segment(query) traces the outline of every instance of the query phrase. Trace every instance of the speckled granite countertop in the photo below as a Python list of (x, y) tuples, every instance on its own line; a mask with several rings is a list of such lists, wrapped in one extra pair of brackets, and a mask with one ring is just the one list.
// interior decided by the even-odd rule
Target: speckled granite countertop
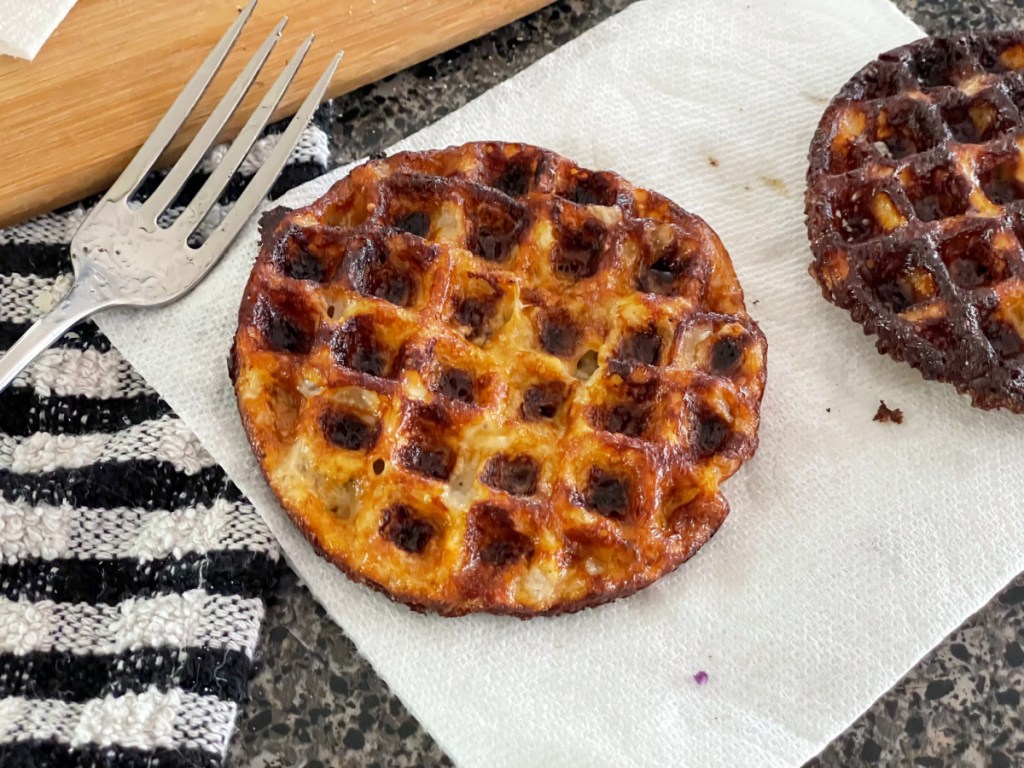
[[(339, 627), (331, 622), (294, 575), (283, 568), (277, 592), (269, 608), (260, 652), (261, 661), (231, 749), (230, 765), (263, 768), (338, 766), (345, 768), (444, 766), (452, 763), (374, 673)], [(956, 630), (808, 765), (823, 768), (857, 765), (993, 768), (1024, 766), (1024, 731), (1020, 700), (1024, 687), (1024, 573), (990, 603)], [(559, 0), (541, 11), (478, 40), (335, 101), (337, 162), (346, 162), (385, 147), (441, 117), (627, 5), (632, 0)], [(897, 5), (933, 35), (968, 29), (1024, 28), (1024, 0), (967, 3), (962, 0), (896, 0)]]

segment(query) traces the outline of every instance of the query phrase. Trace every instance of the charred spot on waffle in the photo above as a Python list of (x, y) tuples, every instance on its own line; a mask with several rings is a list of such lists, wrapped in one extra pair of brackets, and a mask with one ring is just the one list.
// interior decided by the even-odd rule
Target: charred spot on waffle
[(395, 264), (390, 256), (389, 247), (382, 239), (365, 236), (359, 236), (352, 239), (346, 250), (342, 265), (344, 275), (355, 290), (364, 295), (380, 298), (392, 304), (403, 307), (408, 306), (414, 291), (413, 279)]
[(910, 71), (920, 87), (930, 89), (954, 84), (962, 72), (963, 51), (954, 39), (933, 38), (928, 45), (911, 47), (911, 55), (909, 59)]
[(496, 504), (482, 503), (473, 506), (470, 511), (470, 522), (467, 534), (471, 548), (484, 566), (505, 567), (522, 560), (528, 560), (533, 554), (533, 544), (528, 536), (517, 530), (509, 512)]
[(420, 238), (425, 238), (429, 232), (430, 226), (430, 216), (426, 213), (422, 211), (414, 211), (398, 218), (393, 225), (394, 229), (407, 233)]
[(732, 336), (724, 336), (717, 339), (712, 347), (710, 357), (710, 365), (711, 371), (719, 375), (730, 375), (737, 370), (743, 357), (745, 346), (740, 338)]
[(629, 437), (640, 437), (646, 430), (651, 414), (651, 408), (646, 405), (628, 401), (604, 408), (600, 420), (600, 426), (605, 430), (612, 433), (622, 434)]
[(327, 271), (320, 257), (314, 252), (309, 242), (308, 234), (304, 228), (291, 227), (288, 233), (274, 253), (272, 261), (279, 271), (287, 277), (298, 280), (305, 280), (319, 283), (325, 280)]
[(286, 294), (274, 298), (262, 297), (258, 300), (253, 313), (254, 324), (259, 328), (269, 348), (273, 351), (304, 355), (309, 353), (312, 348), (316, 331), (316, 320), (296, 298)]
[(627, 383), (615, 400), (597, 409), (592, 419), (595, 426), (608, 432), (633, 437), (640, 437), (646, 432), (654, 412), (654, 405), (658, 399), (658, 383), (655, 379), (647, 381)]
[(877, 146), (879, 142), (885, 146), (885, 155), (897, 160), (928, 151), (937, 145), (941, 139), (941, 129), (935, 121), (926, 106), (913, 99), (905, 99), (887, 103), (879, 119), (875, 136)]
[(326, 275), (324, 267), (319, 258), (305, 248), (299, 248), (282, 266), (282, 271), (285, 275), (294, 279), (322, 282)]
[(860, 260), (860, 271), (866, 288), (879, 300), (879, 311), (887, 311), (897, 314), (902, 313), (914, 306), (928, 301), (938, 296), (939, 284), (933, 271), (934, 267), (927, 243), (917, 242), (907, 246), (890, 244), (886, 247), (869, 246), (862, 252)]
[(621, 342), (617, 353), (617, 358), (627, 362), (633, 362), (653, 366), (659, 364), (663, 343), (661, 337), (655, 328), (654, 327), (628, 334)]
[(475, 401), (475, 386), (473, 378), (470, 373), (462, 369), (453, 367), (445, 367), (440, 372), (433, 388), (435, 392), (447, 398), (473, 405)]
[(949, 218), (961, 215), (970, 208), (970, 184), (960, 176), (957, 169), (946, 164), (928, 165), (924, 167), (908, 168), (903, 178), (905, 192), (918, 218), (926, 222)]
[(436, 532), (433, 524), (418, 516), (414, 509), (404, 504), (395, 504), (384, 510), (381, 516), (381, 523), (379, 529), (380, 535), (400, 549), (411, 554), (420, 554), (424, 551)]
[[(832, 194), (829, 207), (832, 214), (831, 223), (835, 231), (845, 244), (854, 245), (877, 240), (904, 227), (909, 221), (908, 216), (900, 206), (896, 192), (891, 186), (884, 183), (863, 188), (853, 185), (841, 185), (840, 189)], [(938, 206), (936, 199), (928, 200), (922, 198), (921, 202)], [(927, 208), (921, 209), (927, 216)]]
[(982, 327), (983, 332), (998, 357), (1004, 360), (1016, 358), (1024, 353), (1024, 341), (1018, 333), (1014, 326), (997, 318), (989, 318)]
[(935, 353), (929, 362), (936, 365), (947, 364), (959, 357), (959, 349), (961, 341), (961, 334), (954, 322), (944, 317), (939, 317), (927, 320), (916, 325), (916, 332)]
[(469, 339), (481, 339), (485, 334), (485, 330), (497, 311), (501, 295), (496, 289), (494, 293), (483, 296), (476, 296), (464, 297), (459, 301), (454, 316), (455, 320), (463, 326), (468, 326), (470, 330)]
[(1011, 277), (1011, 269), (1004, 256), (995, 250), (993, 242), (1001, 230), (989, 228), (987, 222), (979, 226), (968, 227), (939, 241), (938, 246), (939, 255), (946, 267), (953, 283), (959, 287), (969, 290), (989, 286), (1007, 279)]
[(530, 496), (536, 491), (539, 469), (537, 462), (531, 457), (527, 455), (516, 455), (498, 454), (489, 459), (481, 476), (481, 480), (489, 486), (516, 496)]
[(1024, 185), (1019, 180), (1017, 175), (1020, 159), (1016, 151), (1011, 149), (991, 153), (983, 157), (978, 173), (978, 177), (984, 194), (993, 203), (999, 205), (1010, 205), (1024, 198)]
[(1024, 51), (1024, 45), (1019, 34), (1013, 31), (991, 33), (985, 36), (976, 36), (970, 43), (976, 64), (985, 72), (998, 74), (1015, 72), (1021, 68)]
[(471, 243), (472, 252), (485, 260), (499, 263), (507, 261), (524, 223), (524, 211), (518, 204), (510, 206), (493, 202), (482, 202), (476, 208), (473, 215), (475, 231)]
[(628, 517), (630, 512), (630, 483), (626, 478), (601, 468), (595, 467), (589, 471), (583, 493), (584, 506), (601, 516), (614, 520), (622, 520)]
[(510, 165), (501, 176), (496, 179), (494, 186), (504, 193), (512, 197), (516, 197), (524, 195), (530, 190), (530, 170), (519, 164), (515, 165)]
[(321, 429), (329, 441), (342, 448), (353, 451), (366, 451), (374, 446), (378, 438), (380, 431), (379, 423), (357, 414), (342, 410), (329, 410), (321, 416)]
[(398, 462), (406, 468), (426, 477), (438, 480), (447, 480), (451, 473), (455, 462), (455, 454), (445, 446), (438, 444), (426, 444), (415, 442), (400, 448)]
[(365, 314), (348, 319), (331, 337), (330, 345), (333, 357), (339, 365), (375, 377), (389, 377), (391, 364), (391, 356), (387, 349), (381, 344), (376, 335), (373, 318)]
[(991, 94), (981, 94), (974, 97), (954, 97), (951, 102), (941, 107), (942, 117), (956, 141), (969, 144), (984, 143), (1013, 129), (1014, 121), (1006, 114), (1005, 107), (998, 104)]
[(729, 424), (719, 415), (699, 407), (693, 418), (692, 431), (692, 446), (697, 458), (708, 458), (721, 452), (726, 446), (731, 432)]
[(843, 93), (846, 98), (869, 100), (885, 98), (896, 95), (903, 86), (902, 79), (903, 71), (898, 62), (882, 61), (875, 61), (864, 67), (858, 75), (844, 87)]
[(262, 239), (269, 240), (280, 222), (287, 218), (291, 211), (283, 206), (276, 206), (265, 211), (260, 215), (258, 222), (258, 230)]
[(452, 426), (451, 418), (445, 409), (438, 404), (412, 403), (408, 408), (403, 418), (401, 430), (405, 437), (406, 443), (398, 450), (397, 463), (406, 468), (423, 476), (437, 480), (447, 480), (451, 474), (457, 457), (455, 450), (451, 448), (445, 437)]
[(228, 376), (233, 385), (237, 382), (238, 374), (237, 340), (233, 340), (226, 360)]
[(499, 280), (491, 275), (472, 272), (467, 275), (467, 280), (454, 293), (452, 301), (454, 309), (452, 317), (455, 323), (462, 327), (458, 329), (465, 338), (477, 345), (483, 345), (501, 328), (507, 318), (504, 310), (511, 302), (504, 301), (507, 295)]
[(567, 312), (557, 310), (545, 314), (541, 319), (539, 338), (541, 346), (546, 352), (559, 357), (570, 357), (576, 350), (580, 335), (571, 318)]
[(559, 196), (579, 205), (585, 205), (612, 206), (616, 204), (618, 193), (618, 183), (613, 174), (599, 172), (580, 174), (570, 177), (567, 187), (559, 192)]
[(538, 169), (533, 159), (527, 154), (519, 154), (508, 160), (503, 170), (493, 181), (492, 186), (507, 195), (514, 198), (521, 197), (531, 192), (534, 186)]
[(563, 206), (556, 206), (553, 210), (554, 236), (555, 240), (551, 254), (552, 266), (556, 274), (575, 281), (591, 277), (597, 273), (605, 243), (606, 228), (601, 222), (588, 214), (568, 209)]
[(679, 283), (689, 277), (693, 267), (693, 258), (689, 249), (677, 239), (672, 239), (655, 257), (648, 265), (642, 267), (638, 280), (638, 287), (641, 291), (658, 295), (675, 295)]
[(531, 386), (525, 391), (521, 408), (521, 414), (526, 421), (537, 421), (545, 419), (551, 419), (556, 416), (566, 399), (566, 385), (561, 382), (553, 381)]
[(362, 295), (381, 299), (400, 307), (408, 307), (414, 303), (424, 273), (438, 257), (438, 250), (436, 246), (402, 236), (388, 235), (382, 230), (370, 230), (350, 238), (347, 243), (341, 265), (341, 274), (350, 286)]

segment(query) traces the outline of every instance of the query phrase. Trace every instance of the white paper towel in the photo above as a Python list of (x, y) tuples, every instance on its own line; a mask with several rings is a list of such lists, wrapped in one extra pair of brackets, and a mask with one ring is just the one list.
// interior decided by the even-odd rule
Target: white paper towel
[(76, 0), (0, 0), (0, 55), (9, 55), (32, 60), (74, 4)]
[[(400, 146), (422, 149), (475, 139), (521, 140), (546, 145), (592, 168), (611, 168), (705, 216), (730, 249), (751, 310), (769, 339), (769, 372), (758, 455), (724, 486), (733, 512), (713, 541), (680, 571), (632, 598), (573, 616), (524, 622), (484, 615), (456, 620), (419, 616), (351, 583), (315, 556), (273, 501), (258, 473), (238, 421), (225, 363), (241, 291), (257, 247), (254, 223), (215, 273), (187, 299), (161, 311), (110, 313), (99, 318), (102, 329), (189, 424), (268, 519), (297, 571), (412, 712), (461, 766), (795, 765), (816, 753), (943, 636), (1019, 571), (1024, 540), (1021, 417), (975, 410), (949, 387), (925, 382), (916, 371), (880, 356), (845, 313), (825, 303), (811, 278), (802, 204), (808, 142), (827, 101), (850, 75), (879, 52), (920, 36), (920, 31), (884, 0), (648, 0), (638, 3)], [(288, 194), (281, 202), (296, 206), (320, 195), (342, 171)], [(907, 414), (902, 427), (872, 422), (880, 397)], [(701, 669), (710, 677), (702, 687), (692, 677)]]

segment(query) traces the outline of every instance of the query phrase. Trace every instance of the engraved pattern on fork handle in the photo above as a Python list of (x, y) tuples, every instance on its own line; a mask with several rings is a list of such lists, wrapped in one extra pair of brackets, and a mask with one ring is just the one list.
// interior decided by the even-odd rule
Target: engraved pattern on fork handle
[(54, 309), (36, 321), (0, 359), (0, 393), (4, 390), (27, 366), (75, 324), (102, 309), (113, 306), (118, 303), (99, 290), (92, 272), (85, 272), (77, 277), (71, 288)]

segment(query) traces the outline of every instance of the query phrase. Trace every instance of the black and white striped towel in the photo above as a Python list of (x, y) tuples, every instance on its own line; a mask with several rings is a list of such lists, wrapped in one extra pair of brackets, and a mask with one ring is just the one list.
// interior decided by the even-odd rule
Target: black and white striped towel
[[(0, 395), (0, 766), (216, 766), (222, 764), (239, 704), (246, 691), (268, 590), (272, 587), (278, 550), (266, 526), (188, 429), (89, 321), (68, 333)], [(72, 276), (67, 244), (87, 210), (78, 205), (0, 232), (0, 351), (5, 350), (66, 291)], [(308, 127), (274, 191), (274, 196), (328, 169), (328, 135), (315, 123)], [(273, 128), (255, 147), (219, 204), (230, 205), (277, 139)], [(197, 190), (222, 150), (214, 150), (188, 186)]]

